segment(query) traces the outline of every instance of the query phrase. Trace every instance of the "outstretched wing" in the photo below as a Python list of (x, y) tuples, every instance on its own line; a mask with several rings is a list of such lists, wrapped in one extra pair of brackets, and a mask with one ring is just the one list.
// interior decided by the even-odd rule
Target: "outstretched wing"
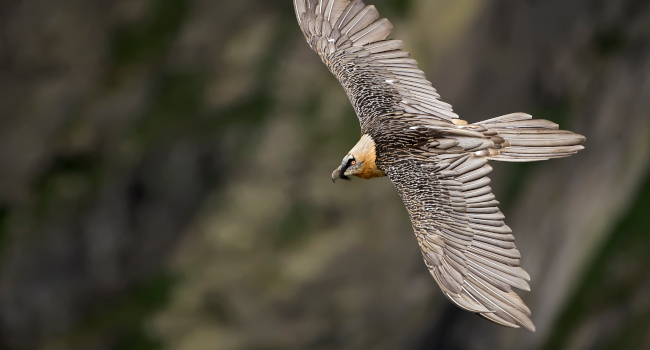
[(487, 176), (492, 170), (486, 158), (467, 153), (432, 155), (411, 150), (407, 153), (395, 154), (394, 160), (386, 171), (397, 189), (408, 211), (427, 267), (447, 298), (463, 309), (474, 312), (501, 325), (518, 328), (522, 326), (534, 332), (534, 326), (530, 318), (531, 312), (511, 288), (530, 290), (528, 284), (529, 276), (520, 266), (520, 254), (515, 245), (511, 229), (504, 223), (504, 219), (489, 185), (490, 180)]
[(294, 6), (300, 26), (308, 42), (343, 86), (359, 118), (364, 133), (376, 123), (378, 116), (387, 115), (410, 127), (454, 127), (453, 120), (458, 118), (449, 104), (439, 100), (439, 95), (408, 53), (402, 50), (404, 43), (399, 40), (385, 40), (392, 30), (392, 24), (386, 19), (379, 19), (379, 13), (373, 5), (367, 6), (360, 0), (294, 0)]
[(427, 267), (447, 298), (463, 309), (474, 312), (494, 322), (511, 327), (523, 326), (534, 331), (530, 310), (511, 288), (529, 290), (529, 276), (519, 265), (519, 253), (514, 244), (514, 240), (489, 186), (491, 168), (486, 157), (495, 157), (506, 143), (504, 138), (494, 137), (498, 133), (480, 125), (465, 125), (452, 110), (450, 105), (439, 100), (439, 95), (408, 53), (402, 50), (404, 43), (398, 40), (385, 40), (393, 28), (388, 19), (380, 19), (375, 6), (367, 6), (360, 0), (293, 0), (300, 26), (308, 42), (343, 86), (359, 118), (363, 134), (384, 118), (390, 118), (402, 132), (413, 133), (423, 129), (433, 131), (440, 137), (429, 139), (420, 147), (392, 151), (384, 156), (385, 170), (395, 185), (407, 208)]

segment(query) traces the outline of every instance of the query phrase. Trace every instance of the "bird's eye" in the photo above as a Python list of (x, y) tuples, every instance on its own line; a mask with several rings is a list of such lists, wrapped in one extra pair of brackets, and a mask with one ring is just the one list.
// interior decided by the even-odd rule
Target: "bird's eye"
[(355, 159), (354, 161), (353, 159), (351, 162), (351, 165), (355, 165), (356, 163)]

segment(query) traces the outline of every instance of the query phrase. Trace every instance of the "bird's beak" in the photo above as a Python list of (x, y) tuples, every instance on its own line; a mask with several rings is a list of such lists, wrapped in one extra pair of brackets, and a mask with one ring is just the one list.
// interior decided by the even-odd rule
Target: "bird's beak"
[(340, 178), (341, 172), (341, 167), (338, 167), (337, 169), (333, 171), (332, 176), (332, 181), (335, 182), (336, 180)]

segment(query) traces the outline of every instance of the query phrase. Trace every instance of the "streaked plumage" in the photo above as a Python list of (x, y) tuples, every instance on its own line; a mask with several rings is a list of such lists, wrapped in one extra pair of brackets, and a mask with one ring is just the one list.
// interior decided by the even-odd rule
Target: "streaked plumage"
[(520, 266), (520, 255), (515, 246), (511, 229), (506, 225), (490, 186), (488, 160), (525, 162), (567, 157), (582, 149), (583, 136), (558, 129), (558, 125), (545, 120), (533, 120), (529, 114), (515, 113), (472, 124), (459, 119), (449, 104), (441, 101), (440, 97), (399, 40), (386, 40), (392, 29), (391, 22), (381, 18), (373, 5), (367, 6), (360, 0), (293, 0), (298, 22), (309, 44), (343, 86), (360, 120), (362, 137), (331, 176), (334, 180), (354, 175), (367, 179), (387, 175), (396, 187), (408, 211), (426, 266), (446, 297), (461, 308), (473, 312), (504, 326), (526, 328), (534, 332), (530, 311), (512, 288), (528, 290), (530, 277)]

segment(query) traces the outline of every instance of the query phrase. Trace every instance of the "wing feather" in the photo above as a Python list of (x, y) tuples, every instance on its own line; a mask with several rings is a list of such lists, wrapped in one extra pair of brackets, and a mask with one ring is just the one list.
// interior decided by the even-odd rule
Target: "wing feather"
[(337, 20), (335, 23), (334, 28), (340, 30), (350, 22), (360, 11), (366, 7), (362, 0), (355, 0), (348, 4), (348, 5), (342, 12), (341, 16)]
[[(401, 159), (387, 171), (407, 208), (424, 258), (425, 264), (447, 298), (460, 308), (477, 313), (489, 320), (505, 326), (516, 328), (521, 327), (534, 331), (530, 310), (513, 290), (513, 288), (529, 291), (529, 276), (519, 265), (520, 253), (516, 248), (510, 228), (504, 223), (505, 216), (501, 212), (489, 185), (488, 176), (492, 169), (485, 157), (479, 157), (467, 152), (453, 155), (427, 156), (414, 150), (406, 156), (396, 156)], [(442, 145), (446, 139), (440, 139), (428, 143), (422, 147), (434, 147)], [(472, 205), (483, 205), (475, 209), (468, 207)]]
[(404, 43), (399, 40), (386, 40), (394, 27), (388, 19), (381, 19), (375, 6), (366, 4), (360, 0), (349, 1), (335, 0), (294, 0), (294, 6), (299, 23), (308, 42), (344, 87), (359, 117), (363, 132), (371, 126), (376, 118), (388, 113), (412, 126), (435, 127), (432, 122), (444, 122), (445, 128), (456, 128), (452, 121), (459, 118), (450, 105), (439, 100), (440, 96), (431, 85), (408, 52), (403, 51)]

